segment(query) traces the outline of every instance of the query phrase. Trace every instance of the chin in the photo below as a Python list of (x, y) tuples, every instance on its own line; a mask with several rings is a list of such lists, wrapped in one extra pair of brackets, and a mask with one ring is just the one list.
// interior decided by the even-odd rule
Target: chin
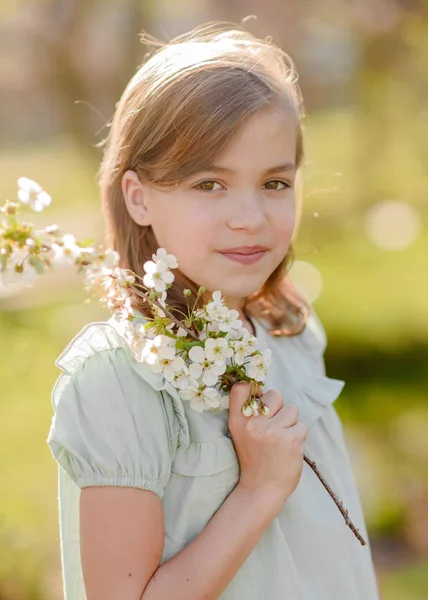
[(265, 280), (261, 280), (257, 285), (236, 285), (237, 281), (233, 286), (226, 284), (222, 286), (220, 285), (214, 288), (214, 290), (221, 290), (222, 296), (226, 297), (226, 302), (228, 298), (244, 298), (251, 295), (259, 290), (262, 286)]

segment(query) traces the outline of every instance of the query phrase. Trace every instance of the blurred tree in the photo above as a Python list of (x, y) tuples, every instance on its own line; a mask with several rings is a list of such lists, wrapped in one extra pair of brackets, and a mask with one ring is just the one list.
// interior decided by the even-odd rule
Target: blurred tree
[(142, 61), (144, 52), (139, 35), (149, 17), (148, 3), (137, 0), (121, 0), (117, 3), (97, 1), (91, 3), (84, 0), (49, 0), (38, 13), (39, 25), (37, 29), (37, 39), (44, 57), (44, 84), (57, 98), (64, 122), (64, 129), (69, 132), (85, 154), (99, 162), (100, 150), (94, 147), (96, 134), (102, 133), (103, 138), (107, 132), (105, 127), (113, 111), (114, 106), (127, 82)]
[[(352, 4), (352, 9), (359, 47), (360, 59), (360, 66), (353, 80), (357, 111), (355, 143), (356, 149), (355, 188), (360, 212), (380, 199), (397, 195), (400, 191), (399, 178), (399, 169), (389, 171), (386, 178), (381, 168), (388, 162), (387, 158), (394, 147), (397, 134), (397, 126), (408, 111), (410, 102), (414, 110), (422, 109), (417, 104), (417, 89), (420, 82), (414, 77), (410, 83), (407, 74), (407, 66), (418, 60), (419, 55), (409, 44), (405, 34), (410, 23), (416, 20), (424, 26), (426, 36), (426, 5), (416, 0), (358, 0)], [(409, 95), (408, 89), (409, 83), (412, 87)]]

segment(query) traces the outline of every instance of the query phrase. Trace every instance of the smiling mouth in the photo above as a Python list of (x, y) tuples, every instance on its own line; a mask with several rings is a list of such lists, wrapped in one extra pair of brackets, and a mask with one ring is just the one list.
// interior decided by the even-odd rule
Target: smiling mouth
[(261, 250), (263, 251), (258, 251), (250, 253), (228, 252), (222, 252), (221, 254), (230, 260), (243, 264), (253, 264), (259, 261), (266, 254), (267, 250)]
[(261, 245), (257, 245), (249, 246), (244, 245), (242, 246), (225, 249), (219, 252), (226, 254), (252, 254), (265, 251), (269, 249)]

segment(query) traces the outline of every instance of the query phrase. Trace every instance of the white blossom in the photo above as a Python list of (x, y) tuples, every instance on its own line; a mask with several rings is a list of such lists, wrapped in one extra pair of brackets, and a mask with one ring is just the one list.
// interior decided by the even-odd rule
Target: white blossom
[(167, 358), (168, 359), (174, 359), (176, 351), (172, 344), (175, 345), (175, 341), (165, 335), (159, 334), (152, 339), (147, 341), (142, 351), (142, 360), (151, 366), (150, 367), (154, 366), (154, 370), (159, 368), (155, 364), (161, 359)]
[(242, 339), (232, 342), (234, 351), (234, 360), (237, 365), (242, 365), (247, 357), (248, 357), (256, 350), (258, 346), (258, 342), (257, 338), (250, 333), (246, 328)]
[(132, 348), (134, 357), (136, 361), (140, 363), (144, 362), (145, 354), (145, 348), (148, 340), (148, 336), (143, 324), (139, 323), (134, 324), (134, 322), (127, 321), (126, 324), (125, 337)]
[(121, 307), (116, 310), (115, 312), (115, 316), (121, 321), (129, 320), (129, 316), (133, 315), (133, 310), (130, 296), (127, 296), (127, 297)]
[(190, 385), (187, 389), (181, 392), (180, 396), (186, 400), (190, 400), (190, 407), (200, 413), (211, 408), (219, 408), (220, 404), (219, 393), (215, 388), (202, 386)]
[(197, 363), (201, 363), (205, 358), (205, 350), (202, 346), (198, 345), (196, 346), (192, 346), (192, 347), (189, 351), (189, 358), (193, 361)]
[(222, 321), (220, 323), (220, 330), (224, 332), (229, 332), (229, 331), (238, 329), (242, 324), (242, 320), (238, 319), (239, 315), (238, 311), (234, 309), (227, 309), (224, 313)]
[(212, 295), (213, 300), (206, 305), (204, 318), (208, 321), (208, 330), (211, 332), (229, 332), (237, 329), (242, 325), (242, 321), (238, 319), (239, 315), (238, 311), (234, 309), (229, 309), (225, 304), (220, 291), (215, 291)]
[(98, 279), (102, 278), (107, 275), (111, 275), (115, 273), (122, 281), (125, 281), (126, 276), (133, 277), (126, 269), (119, 269), (118, 265), (120, 260), (118, 252), (114, 250), (108, 249), (100, 254), (96, 253), (93, 248), (85, 248), (81, 248), (81, 253), (88, 262), (89, 264), (85, 266), (85, 270), (89, 278)]
[(208, 314), (215, 314), (217, 310), (218, 311), (221, 311), (224, 307), (224, 299), (221, 294), (221, 290), (217, 290), (212, 293), (212, 301), (207, 304), (205, 308)]
[(245, 366), (246, 372), (249, 378), (253, 379), (258, 382), (263, 383), (266, 377), (268, 367), (272, 364), (271, 353), (271, 349), (265, 349), (260, 354), (256, 354), (250, 359), (250, 363)]
[(130, 294), (127, 289), (131, 284), (135, 282), (135, 277), (131, 275), (124, 269), (116, 267), (113, 270), (107, 269), (103, 272), (98, 272), (99, 278), (97, 284), (105, 290), (105, 297), (113, 299), (122, 299), (125, 303)]
[(233, 349), (229, 347), (228, 341), (224, 338), (208, 338), (205, 342), (205, 350), (207, 359), (215, 361), (217, 360), (224, 361), (232, 356), (233, 352)]
[(97, 258), (101, 267), (106, 270), (111, 270), (118, 266), (120, 258), (117, 251), (111, 249), (107, 249), (102, 255)]
[(39, 184), (32, 180), (21, 176), (18, 180), (18, 199), (21, 203), (29, 206), (36, 212), (40, 212), (51, 203), (51, 198), (42, 188)]
[(227, 334), (227, 338), (231, 340), (240, 340), (244, 337), (246, 333), (249, 333), (248, 329), (242, 326), (239, 326), (239, 327), (235, 329), (231, 329)]
[(144, 275), (143, 280), (144, 285), (148, 288), (154, 288), (158, 292), (162, 292), (166, 290), (166, 286), (174, 281), (174, 275), (166, 266), (166, 262), (160, 261), (158, 263), (151, 261), (146, 261), (143, 266), (146, 275)]
[(168, 254), (164, 248), (159, 248), (156, 253), (152, 255), (153, 260), (144, 262), (143, 268), (146, 274), (143, 278), (143, 282), (146, 287), (151, 289), (153, 288), (158, 292), (162, 292), (166, 290), (167, 284), (171, 284), (174, 280), (174, 276), (170, 269), (177, 268), (178, 263), (174, 255)]
[(130, 284), (135, 283), (135, 276), (131, 274), (128, 270), (117, 267), (113, 269), (112, 275), (115, 279), (117, 285), (121, 287), (128, 287)]
[(206, 319), (210, 322), (223, 321), (224, 317), (226, 313), (229, 309), (224, 304), (224, 300), (221, 296), (221, 291), (215, 291), (212, 295), (213, 300), (206, 305), (205, 309)]
[(175, 375), (173, 383), (174, 387), (178, 389), (183, 391), (190, 387), (196, 387), (199, 385), (198, 381), (191, 377), (189, 370), (186, 365), (185, 368), (179, 373)]
[(65, 234), (62, 238), (63, 245), (55, 243), (51, 244), (51, 249), (54, 253), (51, 262), (52, 266), (59, 267), (69, 265), (74, 265), (82, 253), (82, 248), (75, 243), (75, 237), (70, 234)]
[[(162, 373), (163, 375), (168, 381), (173, 382), (176, 376), (182, 373), (185, 366), (184, 358), (175, 355), (175, 352), (173, 348), (169, 348), (163, 352), (162, 356), (158, 358), (158, 360), (151, 365), (151, 369), (153, 373)], [(170, 351), (171, 349), (174, 353), (174, 355)]]
[(6, 288), (17, 283), (27, 286), (31, 286), (38, 275), (37, 271), (32, 265), (28, 263), (28, 250), (21, 248), (23, 249), (15, 249), (9, 257), (6, 265), (6, 269), (2, 272), (0, 272), (0, 281), (3, 287)]
[(225, 360), (210, 360), (206, 355), (205, 349), (200, 346), (193, 346), (189, 352), (189, 358), (193, 361), (189, 367), (189, 373), (194, 379), (198, 379), (201, 377), (203, 383), (208, 386), (214, 386), (218, 381), (218, 377), (226, 371), (226, 364)]
[(178, 263), (176, 258), (173, 254), (168, 254), (164, 248), (159, 248), (156, 253), (152, 255), (152, 259), (157, 265), (159, 270), (173, 269), (178, 267)]

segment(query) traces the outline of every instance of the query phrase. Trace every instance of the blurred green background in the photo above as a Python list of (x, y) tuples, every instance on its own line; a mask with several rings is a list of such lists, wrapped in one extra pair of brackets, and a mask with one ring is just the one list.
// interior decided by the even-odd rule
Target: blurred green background
[[(2, 0), (0, 7), (0, 201), (16, 198), (16, 179), (22, 175), (37, 180), (53, 198), (52, 206), (32, 221), (47, 224), (58, 223), (79, 238), (93, 237), (103, 242), (103, 229), (95, 174), (101, 157), (96, 145), (107, 134), (106, 124), (124, 87), (147, 52), (137, 37), (142, 27), (165, 41), (209, 19), (238, 21), (254, 12), (258, 18), (247, 23), (247, 29), (263, 37), (269, 35), (295, 59), (308, 112), (305, 121), (307, 160), (304, 176), (304, 205), (292, 276), (306, 291), (328, 332), (327, 373), (347, 383), (335, 405), (343, 421), (368, 524), (383, 600), (421, 600), (428, 597), (428, 408), (425, 398), (428, 383), (427, 236), (428, 150), (428, 3), (423, 0), (263, 0), (151, 0)], [(109, 317), (97, 303), (89, 303), (73, 270), (43, 277), (34, 288), (0, 292), (0, 600), (59, 600), (61, 596), (57, 494), (57, 468), (46, 443), (52, 415), (50, 392), (59, 372), (53, 360), (85, 323)]]

